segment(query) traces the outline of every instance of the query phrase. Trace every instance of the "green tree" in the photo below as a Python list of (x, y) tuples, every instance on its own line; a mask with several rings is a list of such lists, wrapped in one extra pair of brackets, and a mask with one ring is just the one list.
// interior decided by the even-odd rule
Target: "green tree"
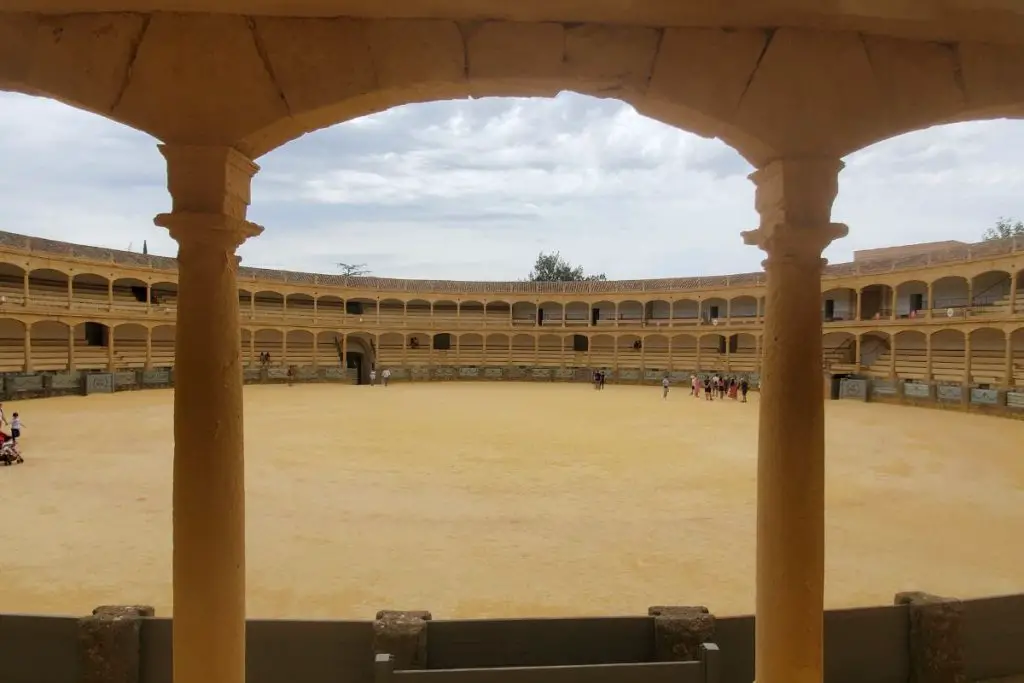
[(527, 277), (527, 281), (536, 282), (560, 282), (583, 281), (603, 281), (607, 279), (604, 273), (587, 275), (582, 266), (574, 266), (557, 252), (547, 253), (541, 252), (538, 256), (533, 268)]
[(337, 265), (343, 276), (352, 277), (364, 276), (368, 275), (372, 272), (367, 268), (365, 263), (356, 264), (341, 262), (337, 264)]
[(984, 240), (992, 240), (1005, 239), (1013, 237), (1024, 237), (1024, 221), (1017, 219), (1011, 219), (1000, 217), (997, 221), (994, 227), (988, 229), (984, 234)]

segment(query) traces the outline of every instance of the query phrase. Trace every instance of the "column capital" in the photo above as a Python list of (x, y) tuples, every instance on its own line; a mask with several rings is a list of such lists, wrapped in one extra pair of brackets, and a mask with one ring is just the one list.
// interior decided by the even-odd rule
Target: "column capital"
[(769, 253), (769, 259), (780, 258), (818, 257), (832, 241), (847, 234), (849, 228), (845, 224), (831, 222), (832, 205), (838, 193), (838, 176), (845, 165), (840, 159), (827, 157), (777, 159), (760, 168), (749, 176), (756, 186), (755, 207), (761, 217), (758, 229), (742, 233), (745, 243), (758, 246)]
[(192, 242), (235, 249), (249, 237), (260, 234), (264, 228), (245, 220), (250, 199), (251, 180), (260, 168), (239, 151), (229, 146), (173, 145), (163, 144), (158, 146), (167, 163), (168, 189), (172, 199), (172, 211), (156, 216), (155, 224), (168, 229), (172, 237), (181, 244)]

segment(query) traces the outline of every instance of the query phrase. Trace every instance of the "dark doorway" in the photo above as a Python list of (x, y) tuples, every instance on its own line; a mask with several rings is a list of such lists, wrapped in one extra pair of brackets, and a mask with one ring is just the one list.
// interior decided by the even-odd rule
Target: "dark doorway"
[(924, 309), (924, 295), (921, 293), (915, 293), (910, 295), (910, 310), (915, 313), (916, 313)]
[(92, 322), (85, 322), (85, 334), (86, 344), (90, 346), (108, 346), (108, 328), (100, 323)]
[(709, 307), (709, 320), (719, 319), (719, 306), (715, 305)]
[(543, 309), (538, 307), (537, 312), (537, 325), (539, 326), (543, 325), (544, 317), (544, 313)]
[(824, 306), (824, 317), (825, 321), (831, 321), (834, 319), (835, 309), (835, 299), (826, 299)]
[(595, 307), (591, 309), (591, 323), (594, 327), (597, 325), (600, 318), (600, 309)]
[(346, 356), (347, 364), (347, 369), (356, 369), (357, 384), (362, 385), (368, 383), (368, 377), (366, 377), (364, 371), (363, 354), (360, 352), (353, 352), (349, 351)]
[(840, 374), (838, 375), (832, 375), (830, 383), (830, 399), (837, 400), (840, 398), (841, 386), (841, 381), (851, 376), (847, 374)]
[(350, 315), (363, 315), (364, 309), (362, 302), (354, 301), (345, 301), (345, 307), (346, 313)]
[(448, 333), (442, 333), (433, 336), (433, 350), (450, 350), (451, 346), (451, 335)]
[(589, 339), (587, 336), (578, 334), (573, 336), (573, 348), (574, 352), (587, 352), (589, 349)]

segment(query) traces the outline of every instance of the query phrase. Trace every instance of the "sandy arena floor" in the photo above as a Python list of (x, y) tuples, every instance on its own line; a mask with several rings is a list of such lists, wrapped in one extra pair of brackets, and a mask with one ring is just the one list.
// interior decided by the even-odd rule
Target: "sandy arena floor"
[[(378, 608), (429, 609), (438, 617), (644, 613), (651, 604), (708, 604), (717, 614), (746, 613), (753, 609), (754, 512), (757, 404), (696, 401), (677, 388), (664, 403), (659, 388), (611, 387), (601, 394), (584, 385), (480, 384), (404, 384), (387, 388), (312, 386), (247, 387), (248, 589), (250, 616), (371, 618)], [(850, 402), (829, 402), (828, 408), (828, 606), (889, 603), (895, 591), (917, 589), (963, 597), (1024, 591), (1024, 456), (1024, 421)], [(103, 603), (149, 603), (170, 614), (171, 391), (150, 391), (104, 396), (59, 398), (4, 405), (7, 415), (19, 409), (26, 426), (23, 448), (28, 464), (0, 470), (0, 611), (82, 614)]]

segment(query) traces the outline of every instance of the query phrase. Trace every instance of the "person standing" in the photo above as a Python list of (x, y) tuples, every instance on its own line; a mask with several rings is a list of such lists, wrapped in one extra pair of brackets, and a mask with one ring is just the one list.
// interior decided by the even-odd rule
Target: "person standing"
[(747, 379), (743, 378), (740, 382), (740, 386), (741, 402), (747, 402), (747, 396), (749, 388), (749, 383)]
[(663, 400), (667, 398), (669, 392), (670, 382), (668, 375), (664, 376), (662, 381), (663, 395)]
[(388, 386), (389, 380), (391, 376), (391, 372), (389, 368), (384, 368), (381, 374), (382, 379), (382, 383), (385, 388)]
[(375, 369), (371, 369), (369, 376), (370, 382), (370, 386), (375, 386), (376, 382), (376, 378), (377, 374)]

